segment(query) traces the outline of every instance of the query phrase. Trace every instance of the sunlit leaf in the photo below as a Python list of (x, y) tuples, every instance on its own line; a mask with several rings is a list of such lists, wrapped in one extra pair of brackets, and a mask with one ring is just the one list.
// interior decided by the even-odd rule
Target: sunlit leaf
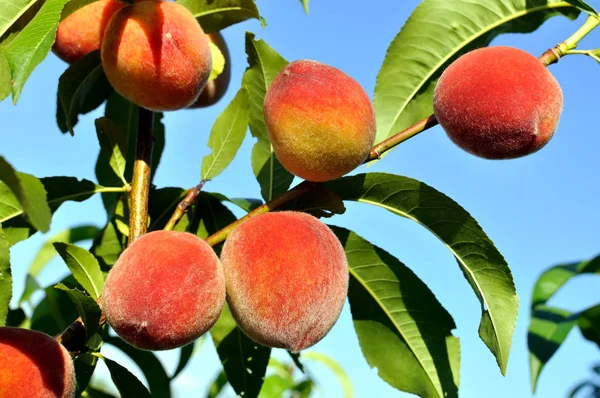
[(258, 139), (252, 150), (252, 167), (255, 175), (261, 187), (261, 193), (265, 202), (286, 191), (292, 183), (293, 175), (285, 170), (274, 154), (265, 125), (263, 113), (263, 107), (264, 99), (267, 89), (277, 74), (289, 63), (283, 58), (264, 41), (254, 39), (255, 35), (251, 33), (246, 33), (246, 51), (248, 58), (249, 66), (243, 76), (243, 85), (248, 89), (250, 104), (250, 129), (253, 136)]
[(206, 33), (214, 33), (234, 24), (250, 19), (258, 19), (264, 27), (265, 23), (260, 15), (254, 0), (178, 0), (178, 2), (190, 10), (194, 15)]
[(86, 330), (87, 338), (89, 338), (99, 330), (99, 322), (101, 315), (101, 310), (97, 302), (87, 294), (77, 289), (72, 289), (59, 282), (55, 287), (56, 289), (64, 291), (74, 304), (80, 317), (81, 317)]
[(10, 256), (9, 245), (4, 232), (0, 226), (0, 327), (6, 325), (6, 321), (9, 310), (9, 306), (12, 296), (12, 277), (10, 263)]
[[(376, 367), (381, 378), (397, 389), (422, 396), (433, 397), (457, 397), (459, 375), (460, 353), (459, 340), (450, 333), (455, 327), (454, 321), (428, 288), (413, 272), (393, 256), (363, 239), (351, 231), (337, 227), (332, 227), (345, 249), (351, 276), (348, 296), (355, 329), (365, 358), (371, 367)], [(351, 386), (341, 378), (347, 395), (351, 394)], [(307, 352), (303, 357), (310, 358)]]
[(202, 180), (208, 180), (212, 179), (218, 175), (228, 166), (235, 156), (244, 138), (248, 126), (249, 112), (248, 94), (246, 89), (242, 87), (231, 102), (219, 116), (213, 126), (208, 142), (208, 146), (212, 149), (211, 153), (203, 158), (202, 165)]
[(479, 330), (480, 337), (496, 357), (501, 373), (505, 373), (518, 311), (518, 299), (510, 269), (501, 254), (473, 217), (452, 199), (431, 187), (414, 179), (396, 175), (381, 173), (369, 173), (342, 178), (325, 184), (344, 200), (355, 201), (381, 207), (395, 214), (412, 220), (420, 224), (442, 241), (455, 257), (464, 275), (480, 301), (482, 314)]
[(389, 46), (382, 66), (377, 77), (374, 100), (377, 122), (377, 133), (376, 142), (380, 142), (386, 138), (420, 121), (433, 113), (432, 98), (435, 85), (443, 70), (459, 56), (473, 49), (487, 45), (497, 36), (502, 33), (524, 33), (534, 31), (548, 18), (563, 13), (573, 17), (577, 16), (578, 10), (561, 0), (452, 0), (423, 0), (417, 7)]
[(54, 242), (53, 245), (66, 264), (69, 269), (77, 281), (94, 300), (98, 300), (104, 284), (104, 278), (97, 260), (89, 251), (75, 245), (61, 242)]
[(19, 202), (21, 207), (30, 223), (37, 229), (46, 232), (49, 228), (52, 215), (47, 200), (47, 193), (41, 181), (35, 177), (29, 174), (21, 173), (16, 172), (12, 166), (2, 157), (0, 157), (0, 181), (7, 185), (11, 190)]

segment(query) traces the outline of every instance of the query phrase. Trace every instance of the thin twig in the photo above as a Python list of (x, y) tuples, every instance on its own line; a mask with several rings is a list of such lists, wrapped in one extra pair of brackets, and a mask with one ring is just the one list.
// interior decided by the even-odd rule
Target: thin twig
[(365, 163), (375, 160), (380, 159), (383, 154), (405, 141), (424, 131), (436, 126), (438, 122), (434, 114), (433, 114), (412, 126), (394, 135), (374, 146), (371, 150), (369, 155), (365, 161)]
[(177, 205), (176, 209), (164, 228), (164, 230), (173, 230), (179, 220), (185, 215), (189, 208), (194, 202), (200, 193), (203, 186), (207, 181), (203, 179), (196, 187), (189, 189), (186, 195), (181, 202)]
[(246, 215), (208, 237), (206, 241), (209, 245), (214, 246), (224, 241), (234, 228), (241, 224), (250, 218), (276, 209), (288, 202), (299, 197), (312, 190), (318, 183), (304, 181), (292, 189), (253, 210)]

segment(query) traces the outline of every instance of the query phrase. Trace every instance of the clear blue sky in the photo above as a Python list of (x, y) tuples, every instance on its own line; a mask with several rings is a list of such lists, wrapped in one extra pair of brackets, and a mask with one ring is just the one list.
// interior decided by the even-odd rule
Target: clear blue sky
[[(550, 68), (564, 90), (565, 107), (556, 135), (544, 149), (529, 157), (508, 161), (487, 161), (476, 158), (455, 147), (438, 126), (402, 145), (369, 170), (401, 174), (416, 178), (447, 194), (472, 213), (505, 256), (512, 269), (521, 305), (506, 377), (502, 377), (491, 354), (478, 337), (479, 303), (447, 249), (422, 227), (377, 208), (349, 202), (346, 215), (335, 217), (331, 222), (350, 228), (398, 257), (422, 278), (454, 317), (462, 348), (460, 396), (468, 398), (487, 397), (530, 397), (526, 333), (529, 315), (528, 307), (534, 281), (545, 268), (556, 263), (588, 258), (600, 253), (599, 172), (600, 168), (598, 122), (600, 65), (583, 56), (571, 56)], [(342, 0), (313, 1), (307, 17), (296, 0), (259, 1), (259, 7), (269, 24), (263, 31), (255, 20), (229, 28), (223, 32), (232, 54), (233, 82), (224, 100), (208, 110), (183, 111), (166, 114), (167, 144), (155, 181), (158, 186), (190, 187), (198, 183), (201, 158), (208, 153), (206, 142), (212, 123), (237, 90), (247, 61), (243, 48), (246, 29), (255, 32), (289, 60), (311, 58), (340, 68), (359, 81), (372, 97), (376, 76), (388, 45), (418, 2), (382, 0), (365, 7)], [(102, 108), (80, 119), (74, 138), (60, 133), (55, 122), (57, 79), (67, 66), (51, 53), (26, 84), (17, 108), (8, 100), (0, 103), (3, 136), (0, 153), (19, 170), (41, 176), (66, 175), (94, 180), (94, 164), (99, 150), (92, 121), (103, 113)], [(408, 396), (389, 387), (363, 360), (347, 306), (332, 332), (313, 349), (336, 358), (350, 375), (357, 397), (385, 397)], [(573, 384), (589, 375), (589, 367), (600, 358), (597, 347), (583, 340), (576, 330), (542, 373), (537, 397), (563, 397)], [(250, 150), (254, 140), (248, 135), (234, 163), (220, 176), (206, 186), (207, 190), (221, 192), (229, 196), (260, 197), (259, 189), (250, 168)], [(537, 55), (569, 36), (584, 21), (582, 16), (577, 22), (555, 17), (532, 35), (503, 35), (492, 43), (515, 46)], [(221, 366), (209, 339), (191, 364), (174, 385), (175, 396), (201, 396)], [(50, 235), (67, 227), (90, 223), (101, 226), (106, 219), (98, 196), (82, 204), (67, 203), (55, 214)], [(551, 303), (578, 311), (598, 301), (600, 281), (589, 276), (572, 281)], [(39, 247), (47, 237), (38, 235), (14, 247), (11, 252), (16, 296), (21, 294), (25, 272)], [(341, 397), (341, 390), (324, 368), (309, 365), (323, 386), (316, 396)], [(56, 259), (42, 274), (41, 281), (49, 285), (66, 273), (66, 266)], [(582, 45), (591, 48), (600, 47), (600, 32), (593, 33)], [(168, 369), (173, 369), (176, 353), (160, 354)], [(106, 349), (106, 355), (114, 358), (113, 351)]]

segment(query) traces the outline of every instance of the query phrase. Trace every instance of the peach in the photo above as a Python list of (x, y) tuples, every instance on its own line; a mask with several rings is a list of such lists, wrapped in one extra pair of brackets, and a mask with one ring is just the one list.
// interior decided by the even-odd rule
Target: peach
[(283, 211), (255, 216), (235, 228), (224, 244), (221, 256), (226, 278), (228, 304), (239, 327), (253, 340), (266, 346), (282, 348), (297, 352), (315, 344), (325, 336), (337, 321), (347, 295), (349, 276), (347, 261), (344, 250), (338, 239), (328, 227), (313, 216), (301, 212)]
[(435, 89), (433, 104), (436, 118), (454, 143), (466, 151), (480, 157), (490, 159), (507, 159), (521, 157), (535, 152), (543, 147), (551, 138), (557, 128), (563, 104), (563, 97), (560, 85), (542, 63), (532, 55), (515, 48), (499, 46), (479, 49), (462, 56), (450, 65), (443, 73)]
[(57, 30), (55, 42), (53, 46), (53, 50), (58, 57), (64, 61), (70, 64), (75, 62), (92, 51), (100, 49), (103, 36), (107, 23), (114, 13), (127, 5), (119, 0), (100, 0), (89, 4), (77, 10), (62, 21), (59, 25)]
[(116, 91), (129, 100), (144, 108), (155, 111), (165, 111), (182, 109), (195, 102), (206, 83), (212, 68), (212, 63), (209, 43), (202, 29), (190, 11), (178, 3), (153, 1), (140, 1), (123, 8), (114, 14), (106, 28), (101, 50), (102, 65), (109, 81)]
[(223, 269), (217, 256), (208, 244), (196, 236), (188, 233), (172, 231), (155, 231), (142, 236), (129, 246), (121, 255), (107, 276), (102, 296), (102, 305), (108, 323), (123, 340), (140, 349), (161, 350), (176, 348), (190, 343), (210, 329), (220, 315), (225, 302), (225, 285)]
[(218, 102), (224, 95), (229, 85), (231, 74), (230, 55), (226, 44), (222, 35), (218, 32), (207, 35), (208, 40), (218, 47), (225, 59), (225, 64), (223, 70), (216, 78), (212, 79), (209, 76), (209, 79), (196, 102), (189, 107), (190, 109), (206, 107), (210, 106)]
[(61, 398), (74, 397), (76, 387), (73, 362), (67, 350), (55, 339), (43, 333), (26, 329), (11, 327), (0, 327), (0, 397), (23, 398)]
[(275, 78), (267, 91), (264, 102), (264, 117), (268, 133), (276, 155), (280, 162), (289, 172), (309, 181), (322, 182), (335, 179), (351, 171), (362, 163), (370, 152), (375, 136), (375, 115), (370, 99), (359, 83), (343, 72), (333, 67), (315, 61), (301, 60), (290, 63)]

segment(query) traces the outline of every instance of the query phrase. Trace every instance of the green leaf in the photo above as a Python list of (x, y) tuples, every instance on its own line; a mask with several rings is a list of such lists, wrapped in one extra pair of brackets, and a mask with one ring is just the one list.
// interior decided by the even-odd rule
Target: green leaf
[[(4, 37), (7, 32), (25, 15), (28, 14), (28, 10), (35, 9), (37, 1), (35, 0), (2, 0), (2, 12), (0, 20), (0, 37)], [(25, 24), (30, 21), (29, 20), (21, 22)]]
[(93, 352), (86, 352), (79, 355), (74, 359), (75, 375), (76, 376), (77, 390), (80, 391), (86, 390), (93, 374), (95, 370), (98, 359), (98, 357), (92, 354), (98, 352), (98, 350), (94, 350)]
[(287, 395), (283, 393), (288, 391), (294, 387), (294, 383), (291, 377), (284, 377), (278, 374), (274, 374), (269, 376), (265, 379), (258, 398), (277, 398), (282, 397)]
[(15, 309), (9, 309), (6, 318), (5, 326), (19, 327), (24, 328), (28, 328), (28, 319), (26, 314), (23, 309), (19, 308)]
[(229, 382), (233, 388), (237, 395), (241, 395), (245, 398), (256, 398), (261, 389), (269, 360), (271, 349), (253, 342), (237, 327), (228, 307), (226, 305), (220, 317), (220, 318), (210, 331), (211, 335)]
[[(55, 336), (63, 332), (78, 316), (78, 314), (71, 300), (66, 295), (54, 288), (54, 284), (43, 289), (45, 296), (35, 308), (31, 317), (31, 329), (40, 331), (50, 335)], [(70, 288), (78, 288), (78, 284), (71, 274), (59, 282)]]
[(592, 15), (598, 16), (597, 12), (592, 6), (588, 5), (585, 1), (581, 0), (563, 0), (568, 3), (589, 14)]
[(224, 195), (217, 193), (207, 192), (207, 193), (223, 202), (224, 201), (229, 202), (237, 206), (244, 211), (249, 212), (255, 209), (263, 204), (263, 201), (259, 199), (249, 198), (229, 198)]
[[(152, 223), (148, 229), (149, 231), (160, 230), (164, 228), (177, 206), (186, 195), (187, 191), (181, 188), (166, 187), (168, 188), (155, 189), (151, 189), (149, 195), (149, 208), (148, 213)], [(188, 214), (184, 215), (184, 218), (188, 218), (189, 210)]]
[(99, 107), (108, 97), (112, 89), (103, 71), (101, 63), (99, 49), (88, 54), (70, 66), (59, 78), (57, 99), (57, 122), (62, 132), (69, 132), (74, 135), (73, 128), (78, 120), (78, 115), (87, 113)]
[(180, 356), (178, 364), (176, 369), (173, 374), (169, 379), (172, 380), (176, 378), (185, 368), (189, 362), (189, 361), (194, 353), (196, 343), (192, 342), (184, 346), (180, 349)]
[(61, 14), (61, 21), (63, 20), (76, 11), (81, 8), (98, 0), (70, 0), (64, 7)]
[(97, 300), (101, 293), (104, 283), (104, 277), (97, 260), (89, 251), (75, 245), (61, 242), (54, 242), (53, 245), (66, 264), (69, 269), (77, 281), (94, 300)]
[(119, 338), (110, 336), (103, 341), (118, 348), (133, 360), (140, 368), (148, 382), (151, 395), (155, 397), (171, 398), (170, 378), (167, 375), (160, 361), (153, 352), (136, 349)]
[[(454, 321), (428, 288), (410, 269), (388, 253), (350, 231), (334, 226), (334, 231), (345, 249), (351, 275), (349, 293), (349, 300), (355, 328), (363, 354), (371, 367), (376, 367), (383, 380), (400, 390), (427, 397), (456, 397), (458, 389), (460, 354), (459, 340), (450, 333), (455, 327)], [(311, 358), (306, 353), (303, 358)]]
[(595, 274), (600, 275), (600, 255), (591, 260), (562, 264), (550, 268), (542, 273), (535, 284), (532, 296), (531, 316), (528, 334), (528, 341), (531, 383), (533, 392), (535, 392), (541, 371), (561, 345), (574, 325), (578, 324), (584, 337), (600, 345), (600, 304), (580, 313), (574, 313), (558, 308), (546, 306), (546, 303), (570, 280), (574, 277), (585, 274)]
[(532, 302), (531, 306), (532, 310), (539, 305), (545, 304), (559, 289), (573, 277), (584, 274), (595, 274), (600, 275), (600, 255), (593, 259), (584, 261), (557, 265), (543, 272), (537, 280), (535, 284), (532, 296)]
[(11, 92), (12, 81), (10, 67), (2, 49), (1, 50), (2, 43), (0, 43), (0, 101), (4, 100)]
[[(87, 180), (79, 180), (73, 177), (49, 177), (40, 179), (47, 193), (47, 202), (53, 214), (59, 208), (61, 204), (67, 201), (76, 201), (81, 202), (89, 198), (95, 193), (110, 192), (124, 192), (124, 188), (101, 187)], [(11, 246), (20, 241), (25, 239), (36, 231), (22, 216), (24, 212), (16, 197), (4, 182), (0, 182), (0, 220), (7, 235), (8, 240)]]
[(318, 218), (324, 217), (327, 218), (331, 217), (336, 214), (341, 214), (345, 213), (346, 209), (342, 200), (338, 195), (327, 188), (326, 186), (319, 184), (305, 194), (293, 200), (289, 201), (279, 208), (282, 210), (292, 210), (306, 212)]
[(125, 239), (122, 234), (118, 231), (115, 221), (109, 221), (102, 232), (94, 241), (90, 251), (97, 259), (102, 269), (108, 269), (114, 265), (118, 257), (124, 249)]
[(406, 177), (382, 173), (369, 173), (342, 178), (325, 184), (344, 200), (356, 201), (384, 208), (395, 214), (413, 220), (426, 228), (443, 242), (456, 258), (457, 262), (481, 303), (482, 316), (478, 334), (495, 356), (502, 373), (505, 373), (518, 311), (518, 299), (510, 269), (502, 256), (474, 218), (464, 209), (450, 198), (424, 183)]
[(576, 325), (578, 314), (572, 314), (571, 312), (558, 308), (539, 305), (532, 310), (530, 323), (528, 333), (528, 341), (530, 372), (533, 393), (535, 392), (539, 376), (543, 368), (558, 349), (564, 341), (571, 330)]
[(596, 344), (600, 349), (600, 304), (583, 311), (579, 316), (578, 321), (578, 325), (581, 331), (583, 336), (588, 340)]
[(310, 13), (309, 12), (309, 0), (300, 0), (301, 3), (303, 7), (306, 14)]
[(43, 61), (52, 47), (63, 7), (70, 0), (46, 0), (35, 16), (19, 34), (7, 45), (3, 47), (3, 49), (11, 69), (11, 73), (14, 83), (12, 87), (13, 103), (16, 104), (26, 81), (36, 66)]
[(25, 287), (23, 293), (19, 301), (19, 305), (29, 300), (32, 294), (39, 290), (43, 289), (42, 288), (39, 284), (36, 279), (29, 274), (26, 276)]
[(95, 123), (98, 140), (100, 145), (101, 153), (109, 162), (110, 166), (114, 172), (121, 180), (122, 184), (127, 184), (127, 180), (125, 178), (125, 173), (127, 161), (125, 157), (127, 153), (127, 143), (121, 130), (117, 124), (105, 117), (96, 119)]
[(247, 88), (250, 102), (250, 117), (249, 124), (252, 135), (258, 139), (252, 150), (252, 167), (255, 175), (261, 187), (261, 193), (264, 200), (268, 201), (287, 190), (291, 184), (294, 176), (286, 170), (283, 167), (276, 157), (269, 139), (263, 115), (263, 105), (266, 92), (272, 81), (281, 70), (289, 63), (283, 58), (263, 40), (255, 40), (255, 35), (248, 32), (246, 36), (246, 51), (248, 58), (249, 66), (244, 74), (242, 83)]
[(235, 156), (242, 143), (248, 126), (249, 112), (249, 103), (247, 90), (242, 86), (235, 97), (219, 116), (214, 124), (209, 138), (208, 145), (212, 150), (210, 154), (204, 157), (202, 163), (202, 180), (208, 180), (212, 179), (218, 175), (228, 166)]
[(214, 33), (234, 24), (250, 19), (258, 19), (263, 27), (267, 25), (260, 15), (254, 0), (178, 0), (177, 2), (189, 9), (194, 15), (206, 33)]
[(104, 361), (110, 373), (111, 378), (120, 393), (122, 397), (149, 398), (153, 397), (142, 383), (130, 372), (124, 367), (116, 362), (109, 359), (103, 356), (100, 356)]
[(211, 41), (209, 41), (210, 51), (211, 51), (212, 67), (208, 80), (209, 81), (215, 80), (224, 70), (226, 62), (227, 62), (223, 53), (217, 45)]
[(49, 228), (52, 215), (47, 202), (47, 193), (43, 185), (40, 180), (30, 174), (20, 173), (16, 172), (10, 164), (2, 157), (0, 157), (0, 181), (4, 182), (12, 191), (20, 203), (20, 207), (24, 210), (30, 223), (39, 230), (46, 232)]
[[(217, 199), (210, 195), (202, 193), (198, 197), (196, 204), (193, 209), (193, 214), (190, 218), (190, 223), (186, 230), (204, 239), (237, 220), (235, 215)], [(223, 245), (219, 245), (214, 248), (218, 256)]]
[(222, 390), (228, 383), (227, 376), (224, 371), (221, 371), (213, 381), (210, 386), (208, 393), (206, 396), (208, 398), (215, 398), (219, 395)]
[(382, 66), (378, 74), (375, 89), (374, 101), (377, 123), (377, 143), (425, 118), (433, 113), (432, 99), (434, 87), (443, 70), (461, 55), (476, 48), (488, 45), (495, 37), (502, 33), (525, 33), (534, 31), (548, 18), (563, 13), (574, 18), (579, 11), (560, 0), (453, 0), (424, 0), (417, 7), (389, 46)]
[(82, 320), (86, 330), (87, 339), (91, 338), (99, 329), (99, 323), (101, 315), (101, 310), (98, 304), (95, 300), (85, 293), (76, 288), (72, 289), (59, 282), (55, 287), (56, 289), (64, 291), (72, 301), (78, 313)]
[(46, 241), (39, 251), (29, 267), (29, 276), (36, 277), (53, 257), (57, 254), (52, 243), (57, 242), (77, 243), (76, 242), (93, 239), (100, 231), (97, 227), (90, 225), (85, 225), (66, 229), (56, 234)]
[(3, 230), (0, 225), (0, 327), (6, 325), (6, 321), (9, 310), (9, 306), (12, 296), (12, 278), (10, 262), (10, 256), (9, 245)]

